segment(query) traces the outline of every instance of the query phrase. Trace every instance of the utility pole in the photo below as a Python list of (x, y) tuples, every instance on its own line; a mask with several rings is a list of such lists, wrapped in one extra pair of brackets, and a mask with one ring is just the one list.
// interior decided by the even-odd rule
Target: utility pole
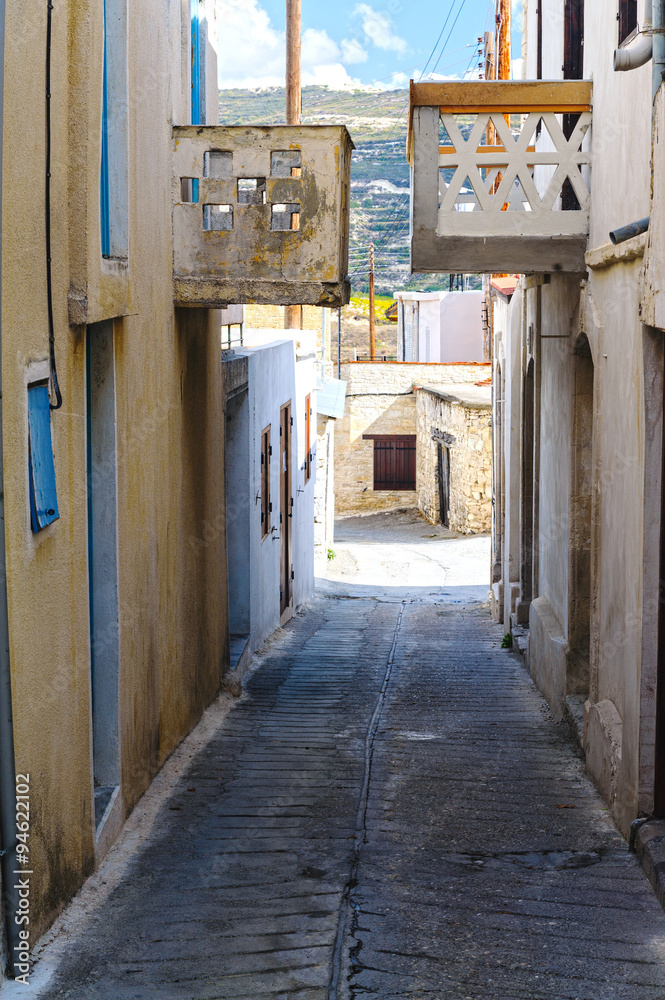
[(511, 76), (511, 47), (510, 42), (511, 20), (511, 11), (510, 0), (497, 0), (497, 14), (498, 54), (497, 67), (498, 71), (497, 78), (500, 80), (510, 80)]
[[(286, 125), (300, 125), (302, 108), (301, 77), (301, 0), (286, 0)], [(301, 306), (285, 306), (284, 319), (285, 329), (302, 329), (302, 313)]]
[(369, 338), (370, 358), (371, 362), (375, 360), (376, 347), (375, 340), (375, 278), (374, 243), (369, 244)]
[(485, 32), (484, 37), (484, 80), (491, 80), (495, 79), (496, 68), (495, 57), (495, 40), (493, 32)]

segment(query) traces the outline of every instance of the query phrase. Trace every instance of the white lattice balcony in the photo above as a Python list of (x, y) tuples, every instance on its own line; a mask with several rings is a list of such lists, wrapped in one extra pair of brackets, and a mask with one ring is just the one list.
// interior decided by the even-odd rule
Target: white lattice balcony
[(216, 307), (237, 302), (265, 304), (339, 306), (349, 302), (348, 259), (351, 154), (354, 147), (345, 126), (282, 126), (260, 127), (183, 126), (173, 128), (173, 195), (174, 293), (176, 305)]
[(584, 255), (588, 238), (590, 195), (589, 191), (591, 104), (591, 83), (584, 81), (536, 82), (489, 82), (411, 84), (411, 112), (408, 152), (412, 170), (412, 272), (528, 273), (584, 270)]

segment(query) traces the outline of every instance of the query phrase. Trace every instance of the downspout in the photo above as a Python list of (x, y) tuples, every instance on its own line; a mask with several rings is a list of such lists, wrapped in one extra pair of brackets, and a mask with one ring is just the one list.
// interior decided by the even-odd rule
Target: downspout
[[(19, 963), (17, 947), (19, 943), (18, 926), (13, 919), (18, 909), (18, 892), (15, 886), (17, 865), (16, 844), (16, 793), (10, 663), (7, 594), (4, 480), (2, 405), (2, 375), (1, 316), (0, 312), (0, 700), (0, 838), (3, 915), (5, 927), (5, 939), (8, 951), (7, 964), (9, 975), (16, 976), (15, 965)], [(6, 0), (0, 0), (0, 290), (2, 271), (2, 164), (4, 121), (4, 65)]]
[[(628, 71), (644, 65), (652, 58), (653, 46), (653, 35), (652, 0), (645, 0), (644, 19), (642, 29), (632, 41), (624, 47), (617, 48), (614, 53), (614, 71)], [(659, 0), (656, 0), (656, 7), (659, 7)]]
[[(653, 102), (665, 76), (665, 0), (645, 0), (644, 19), (641, 31), (631, 43), (622, 48), (617, 48), (614, 53), (614, 71), (627, 71), (640, 67), (652, 59), (652, 100)], [(613, 244), (618, 244), (648, 230), (649, 217), (616, 230), (609, 235)]]

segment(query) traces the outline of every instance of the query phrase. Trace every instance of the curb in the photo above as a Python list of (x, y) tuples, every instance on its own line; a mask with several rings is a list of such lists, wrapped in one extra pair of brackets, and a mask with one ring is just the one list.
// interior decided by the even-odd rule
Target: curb
[(665, 910), (665, 820), (650, 820), (639, 827), (636, 837), (636, 854), (646, 875), (649, 879), (660, 904)]

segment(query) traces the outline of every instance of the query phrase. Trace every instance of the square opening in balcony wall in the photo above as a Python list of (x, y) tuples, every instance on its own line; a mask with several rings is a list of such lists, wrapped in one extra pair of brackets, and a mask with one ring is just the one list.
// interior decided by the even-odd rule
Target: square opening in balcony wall
[(233, 230), (233, 206), (226, 204), (206, 204), (204, 207), (204, 230), (209, 231), (229, 231)]
[(273, 204), (271, 207), (271, 231), (298, 231), (300, 228), (300, 204)]
[(181, 203), (198, 203), (198, 178), (183, 177), (180, 179), (181, 189)]
[(299, 178), (302, 174), (302, 154), (300, 150), (271, 151), (271, 176), (279, 178)]
[(28, 386), (28, 431), (30, 510), (32, 531), (37, 533), (59, 518), (50, 419), (50, 403), (47, 384), (34, 384)]
[(212, 150), (204, 153), (204, 176), (207, 177), (221, 179), (231, 179), (233, 175), (233, 152)]
[(252, 205), (266, 205), (266, 178), (238, 178), (238, 203)]

